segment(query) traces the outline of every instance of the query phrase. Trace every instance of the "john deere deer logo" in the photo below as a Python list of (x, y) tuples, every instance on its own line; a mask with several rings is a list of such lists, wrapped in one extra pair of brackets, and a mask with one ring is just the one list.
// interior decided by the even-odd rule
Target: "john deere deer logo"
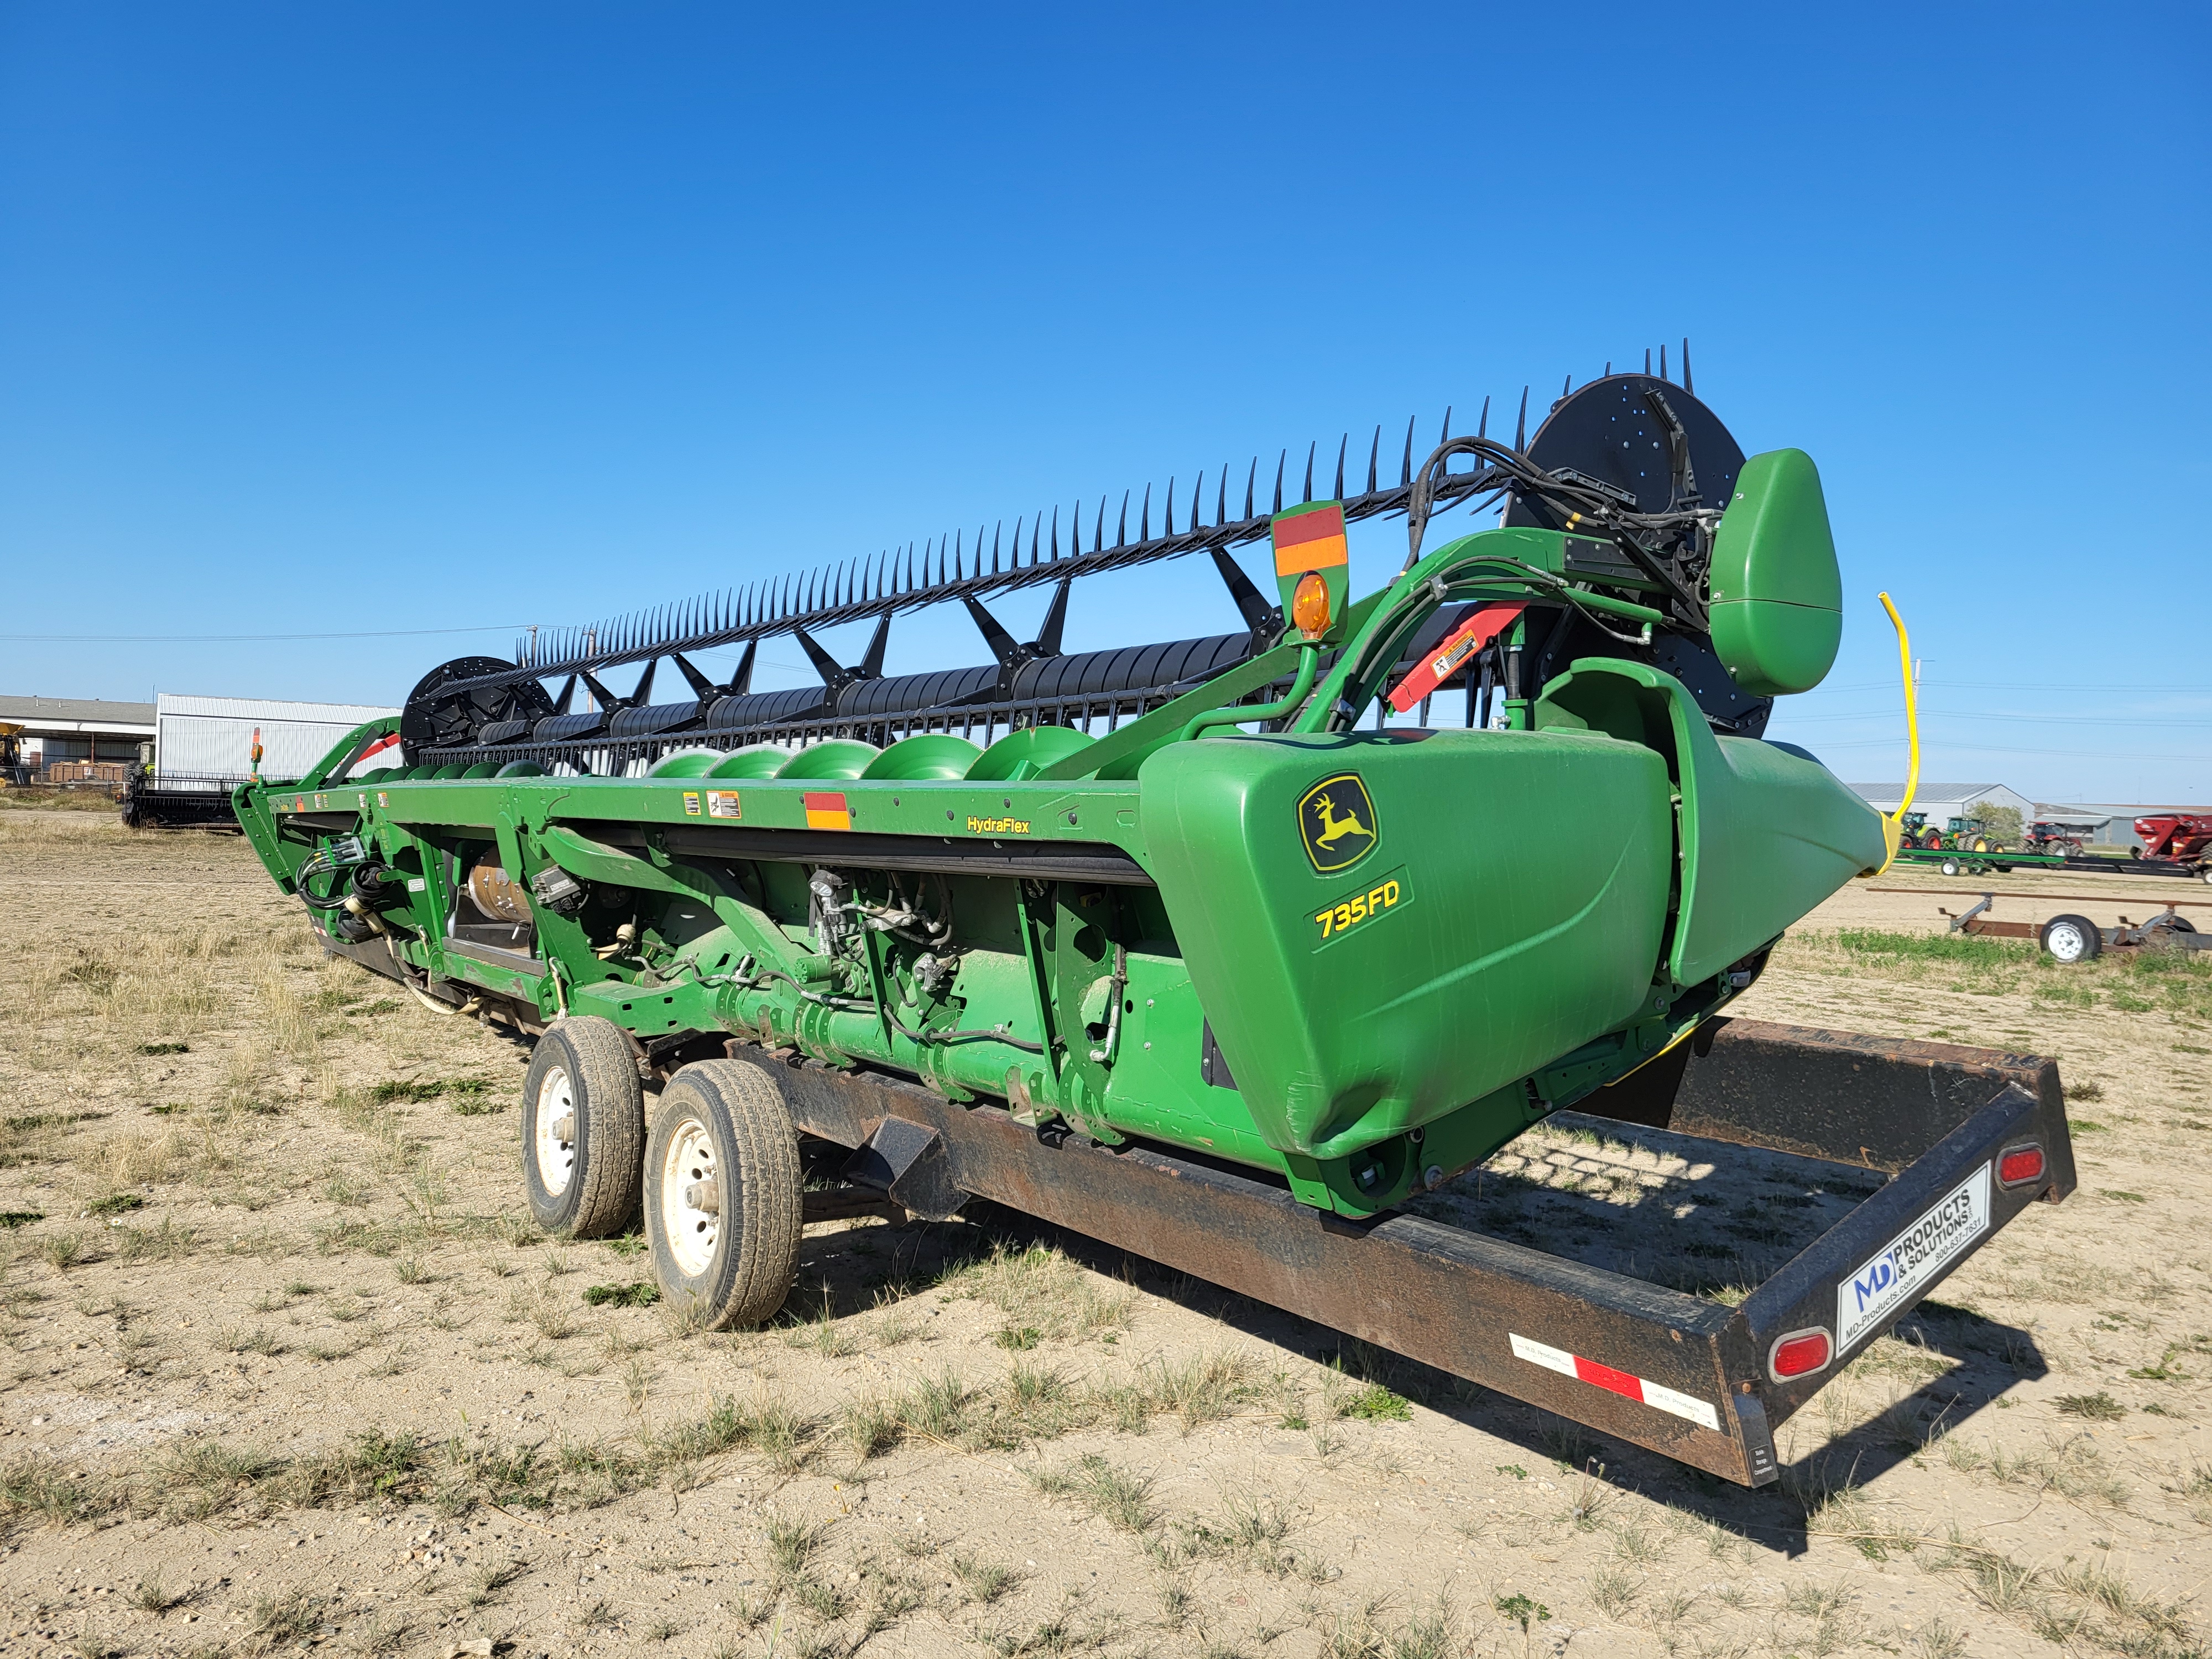
[(1354, 774), (1342, 774), (1326, 779), (1306, 792), (1298, 808), (1300, 831), (1310, 860), (1317, 872), (1328, 875), (1358, 863), (1379, 843), (1379, 828), (1374, 806), (1360, 779)]
[(1323, 827), (1316, 838), (1316, 847), (1329, 848), (1346, 836), (1355, 836), (1371, 839), (1371, 833), (1362, 824), (1355, 813), (1349, 813), (1340, 818), (1337, 816), (1333, 798), (1329, 793), (1324, 793), (1316, 798), (1314, 804), (1316, 816)]

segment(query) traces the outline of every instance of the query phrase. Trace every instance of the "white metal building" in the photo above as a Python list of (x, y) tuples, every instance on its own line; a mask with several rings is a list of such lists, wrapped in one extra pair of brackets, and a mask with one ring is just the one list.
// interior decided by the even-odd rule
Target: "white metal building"
[(257, 735), (264, 750), (258, 771), (266, 779), (301, 777), (352, 729), (371, 720), (398, 714), (399, 709), (381, 707), (165, 694), (159, 695), (155, 714), (155, 774), (161, 777), (211, 777), (242, 779), (252, 772), (252, 751)]
[[(1975, 818), (1989, 807), (2010, 806), (2020, 813), (2023, 827), (2035, 818), (2038, 810), (2028, 798), (2002, 784), (1943, 782), (1923, 780), (1915, 793), (1911, 809), (1924, 813), (1929, 825), (1944, 828), (1952, 817)], [(1893, 812), (1903, 800), (1904, 783), (1854, 783), (1847, 785), (1879, 811)]]

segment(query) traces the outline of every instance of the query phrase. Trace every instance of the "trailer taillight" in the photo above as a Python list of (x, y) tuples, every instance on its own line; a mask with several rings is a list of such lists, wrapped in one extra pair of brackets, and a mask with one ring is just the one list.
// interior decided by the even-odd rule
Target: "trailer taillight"
[(1825, 1370), (1832, 1356), (1830, 1334), (1825, 1328), (1814, 1328), (1787, 1334), (1777, 1339), (1769, 1350), (1769, 1371), (1774, 1381), (1783, 1382)]
[(2039, 1145), (2031, 1143), (2003, 1150), (1997, 1163), (2000, 1184), (2008, 1188), (2024, 1185), (2043, 1178), (2046, 1166), (2045, 1155)]

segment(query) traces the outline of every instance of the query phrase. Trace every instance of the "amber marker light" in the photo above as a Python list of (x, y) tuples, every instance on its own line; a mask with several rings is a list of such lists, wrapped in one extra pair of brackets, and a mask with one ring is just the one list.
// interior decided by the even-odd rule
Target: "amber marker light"
[(1309, 571), (1301, 578), (1295, 591), (1292, 607), (1292, 623), (1309, 639), (1318, 638), (1327, 631), (1330, 623), (1329, 595), (1327, 582), (1317, 571)]

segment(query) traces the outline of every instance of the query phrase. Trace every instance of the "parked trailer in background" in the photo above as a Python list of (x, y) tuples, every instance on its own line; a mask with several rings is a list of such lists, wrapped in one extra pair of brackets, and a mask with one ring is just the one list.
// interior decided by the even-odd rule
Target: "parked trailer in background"
[(1991, 914), (1996, 895), (1985, 892), (1978, 904), (1956, 915), (1939, 906), (1937, 913), (1948, 918), (1948, 932), (1974, 937), (2002, 938), (2035, 941), (2045, 953), (2064, 966), (2093, 960), (2107, 950), (2161, 949), (2186, 951), (2212, 950), (2212, 936), (2200, 933), (2191, 921), (2179, 915), (2179, 905), (2172, 904), (2140, 925), (2121, 914), (2116, 927), (2101, 928), (2087, 918), (2074, 913), (2059, 913), (2040, 921), (1999, 920)]
[(2203, 873), (2206, 880), (2212, 881), (2212, 811), (2149, 815), (2135, 820), (2136, 833), (2145, 842), (2145, 860), (2161, 860), (2185, 865)]
[(229, 805), (232, 790), (258, 775), (295, 776), (305, 771), (348, 733), (368, 721), (396, 716), (399, 710), (375, 706), (161, 694), (157, 700), (154, 763), (150, 770), (141, 767), (124, 781), (120, 811), (125, 825), (136, 829), (204, 829), (235, 831), (238, 823)]
[(346, 734), (366, 722), (398, 714), (398, 708), (380, 706), (164, 694), (157, 698), (155, 768), (155, 777), (226, 777), (239, 782), (254, 775), (288, 777), (301, 775)]

